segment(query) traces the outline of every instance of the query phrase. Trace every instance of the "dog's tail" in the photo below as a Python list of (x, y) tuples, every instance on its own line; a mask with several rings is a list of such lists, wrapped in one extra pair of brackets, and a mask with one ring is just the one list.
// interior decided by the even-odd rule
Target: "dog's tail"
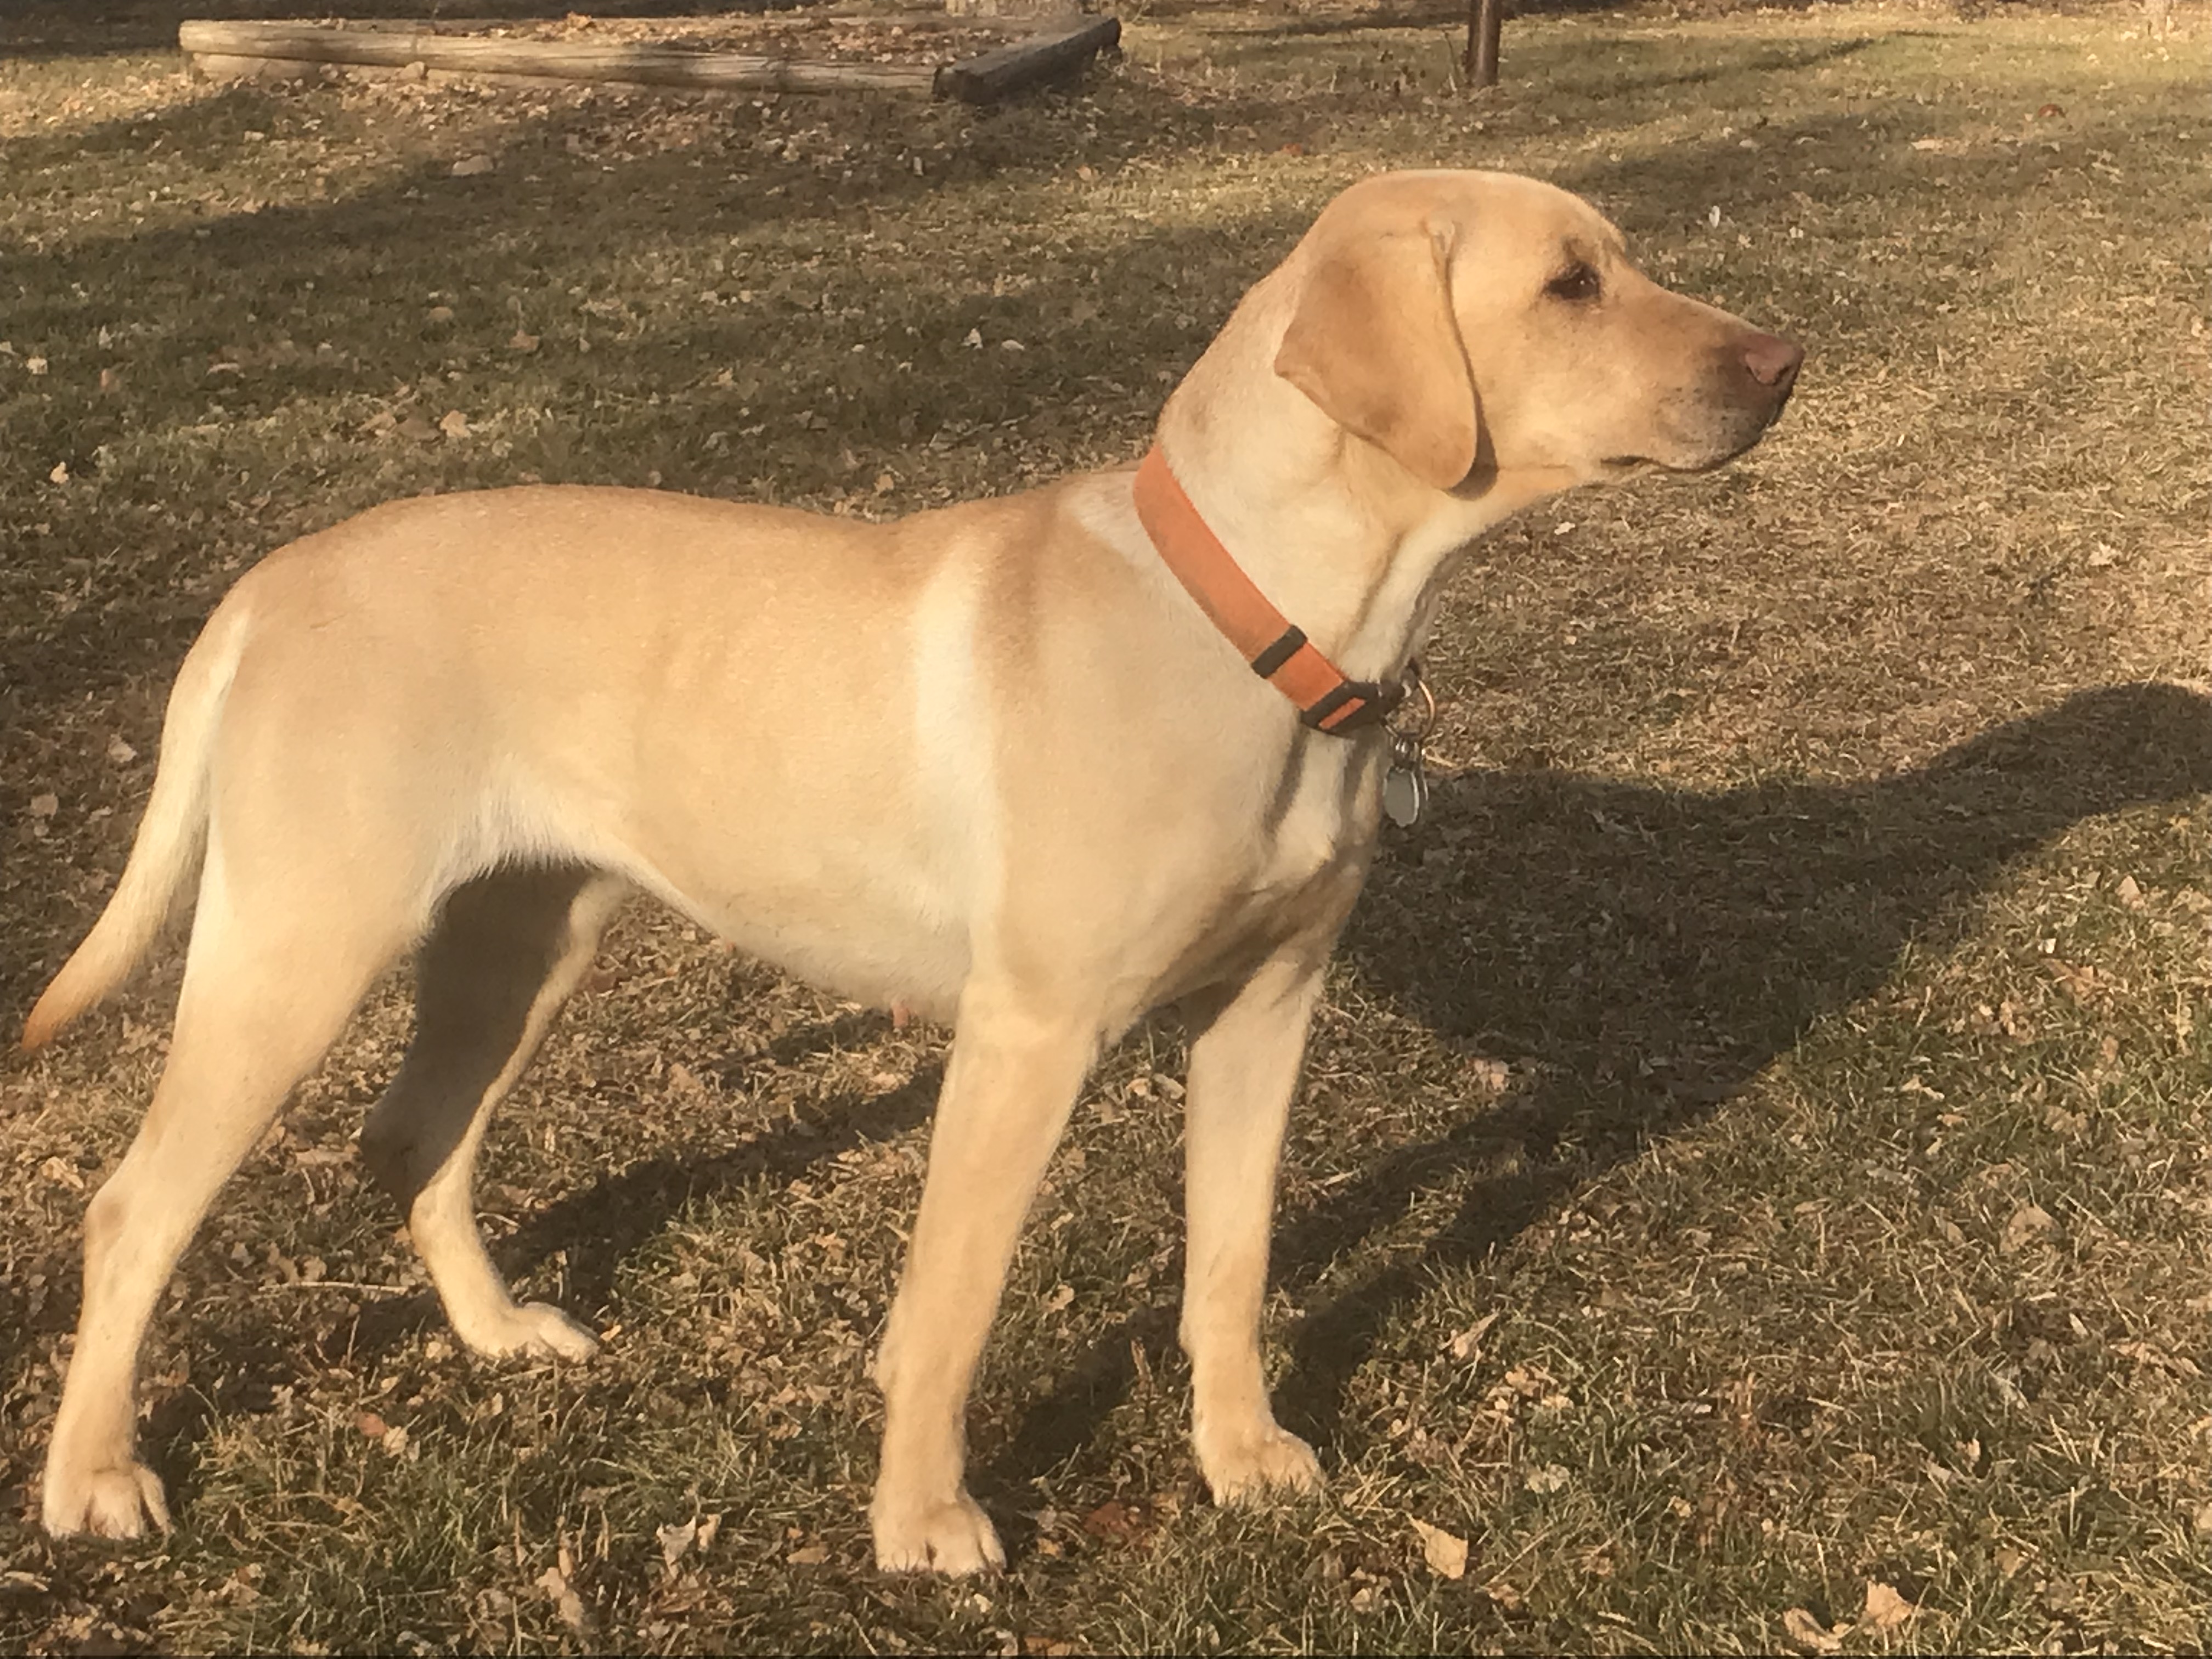
[(39, 1048), (73, 1019), (113, 993), (143, 956), (167, 918), (177, 892), (198, 866), (205, 840), (211, 755), (221, 714), (248, 635), (248, 608), (236, 598), (219, 608), (187, 655), (168, 699), (152, 793), (117, 890), (91, 931), (40, 996), (26, 1021), (20, 1045), (25, 1052)]

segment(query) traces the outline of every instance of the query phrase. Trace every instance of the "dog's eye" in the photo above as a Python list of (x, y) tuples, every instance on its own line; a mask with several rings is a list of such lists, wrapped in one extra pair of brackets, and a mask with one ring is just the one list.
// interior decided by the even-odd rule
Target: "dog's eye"
[(1579, 261), (1547, 284), (1546, 292), (1554, 297), (1571, 302), (1586, 302), (1598, 298), (1601, 286), (1597, 273), (1588, 263)]

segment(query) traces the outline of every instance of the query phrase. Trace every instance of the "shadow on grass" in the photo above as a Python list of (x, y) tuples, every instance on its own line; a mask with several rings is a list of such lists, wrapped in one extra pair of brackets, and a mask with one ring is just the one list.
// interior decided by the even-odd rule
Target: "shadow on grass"
[[(1446, 1036), (1475, 1037), (1534, 1080), (1503, 1103), (1471, 1111), (1443, 1136), (1392, 1152), (1312, 1209), (1278, 1218), (1273, 1279), (1297, 1293), (1439, 1186), (1475, 1177), (1460, 1211), (1411, 1259), (1394, 1261), (1335, 1290), (1297, 1325), (1278, 1408), (1286, 1425), (1328, 1446), (1336, 1437), (1348, 1382), (1404, 1307), (1443, 1269), (1478, 1261), (1646, 1144), (1707, 1115), (1826, 1015), (1878, 991), (1910, 945), (1936, 944), (2008, 864), (2099, 815), (2212, 792), (2212, 700), (2172, 685), (2137, 684), (2083, 692), (2048, 710), (2001, 726), (1911, 772), (1852, 786), (1769, 783), (1710, 795), (1543, 770), (1469, 773), (1438, 784), (1431, 818), (1381, 860), (1341, 949), (1363, 988)], [(1037, 1479), (1080, 1449), (1133, 1383), (1132, 1340), (1158, 1350), (1172, 1336), (1172, 1311), (1154, 1307), (1102, 1337), (1054, 1393), (1031, 1407), (991, 1468), (1001, 1486)], [(1420, 857), (1449, 838), (1455, 845), (1442, 868)]]

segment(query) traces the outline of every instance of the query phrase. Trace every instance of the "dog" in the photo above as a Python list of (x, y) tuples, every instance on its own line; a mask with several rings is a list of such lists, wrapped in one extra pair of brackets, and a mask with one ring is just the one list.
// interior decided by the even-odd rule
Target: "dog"
[(1273, 1419), (1258, 1341), (1278, 1158), (1322, 970), (1370, 868), (1382, 817), (1419, 810), (1419, 738), (1393, 720), (1455, 555), (1512, 514), (1566, 488), (1720, 465), (1757, 443), (1784, 409), (1803, 357), (1796, 344), (1649, 281), (1595, 210), (1554, 186), (1503, 173), (1435, 171), (1374, 175), (1336, 197), (1283, 263), (1254, 287), (1165, 404), (1145, 462), (877, 525), (667, 493), (537, 485), (389, 503), (277, 550), (237, 582), (185, 658), (168, 703), (152, 795), (113, 899), (27, 1017), (29, 1049), (112, 991), (149, 946), (194, 868), (198, 896), (170, 1053), (140, 1133), (88, 1208), (82, 1320), (44, 1470), (47, 1530), (130, 1537), (168, 1521), (162, 1486), (134, 1448), (136, 1358), (154, 1304), (214, 1197), (392, 961), (419, 945), (416, 1033), (361, 1136), (364, 1163), (396, 1197), (457, 1335), (479, 1354), (587, 1358), (594, 1337), (552, 1306), (515, 1302), (483, 1246), (472, 1212), (472, 1166), (492, 1109), (520, 1077), (626, 896), (653, 894), (755, 956), (850, 998), (926, 1012), (955, 1025), (908, 1259), (875, 1366), (887, 1414), (870, 1520), (879, 1566), (960, 1575), (1004, 1564), (1000, 1540), (964, 1486), (963, 1407), (1025, 1212), (1095, 1058), (1150, 1009), (1177, 1005), (1193, 1033), (1187, 1093), (1188, 1266), (1180, 1333), (1192, 1366), (1194, 1450), (1218, 1502), (1317, 1485), (1316, 1454)]

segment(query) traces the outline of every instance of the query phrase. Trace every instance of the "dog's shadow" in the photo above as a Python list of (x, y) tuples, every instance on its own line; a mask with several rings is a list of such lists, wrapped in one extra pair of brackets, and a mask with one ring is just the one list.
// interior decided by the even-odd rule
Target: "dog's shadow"
[[(1997, 726), (1911, 771), (1850, 786), (1769, 782), (1711, 794), (1551, 771), (1474, 771), (1441, 782), (1418, 836), (1395, 842), (1379, 863), (1341, 949), (1361, 988), (1440, 1033), (1510, 1061), (1528, 1081), (1499, 1103), (1474, 1101), (1444, 1134), (1395, 1150), (1276, 1226), (1273, 1279), (1296, 1294), (1432, 1191), (1478, 1173), (1457, 1211), (1411, 1263), (1400, 1255), (1333, 1291), (1297, 1324), (1277, 1406), (1285, 1423), (1326, 1446), (1336, 1437), (1348, 1382), (1395, 1315), (1444, 1267), (1477, 1261), (1639, 1148), (1712, 1112), (1827, 1013), (1877, 992), (1910, 944), (1941, 944), (2007, 865), (2094, 816), (2212, 792), (2212, 700), (2172, 684), (2136, 684), (2078, 693), (2051, 709)], [(1157, 1351), (1172, 1337), (1172, 1310), (1141, 1310), (1095, 1342), (1060, 1386), (1029, 1407), (988, 1474), (1003, 1489), (1036, 1480), (1085, 1446), (1134, 1380), (1131, 1343)]]

